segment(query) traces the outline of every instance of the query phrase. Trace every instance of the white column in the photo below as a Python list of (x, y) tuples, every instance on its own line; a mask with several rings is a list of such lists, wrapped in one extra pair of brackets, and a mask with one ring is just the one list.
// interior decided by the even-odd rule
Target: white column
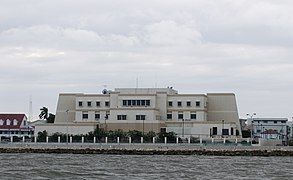
[(238, 143), (238, 139), (236, 137), (235, 141), (236, 145)]
[(34, 142), (37, 143), (37, 136), (34, 136)]
[(200, 136), (200, 144), (202, 144), (202, 138)]
[(248, 137), (247, 139), (247, 143), (251, 142), (250, 141)]
[(47, 135), (46, 139), (46, 143), (50, 142), (49, 141), (49, 137)]
[(25, 142), (25, 136), (22, 137), (22, 142)]
[(58, 137), (58, 143), (62, 142), (61, 141), (61, 139), (59, 135)]
[(93, 142), (94, 143), (96, 143), (96, 137), (94, 137)]
[(120, 137), (117, 137), (117, 142), (119, 145), (120, 141)]
[(72, 143), (72, 136), (70, 136), (70, 143)]
[(141, 137), (141, 143), (143, 143), (143, 137)]
[(188, 138), (188, 143), (189, 145), (191, 140), (189, 136)]
[(166, 145), (167, 143), (167, 137), (164, 137), (164, 141)]
[(179, 137), (176, 137), (176, 144), (180, 143), (179, 142)]
[(84, 143), (84, 136), (82, 136), (82, 143)]
[(108, 137), (105, 137), (105, 142), (107, 145), (108, 141)]
[(13, 136), (11, 136), (10, 139), (11, 142), (13, 142)]
[(223, 141), (224, 145), (226, 142), (226, 138), (224, 138)]
[(212, 138), (212, 143), (214, 143), (214, 138)]
[(131, 144), (131, 137), (129, 137), (129, 144)]
[(153, 137), (153, 143), (155, 143), (155, 137)]

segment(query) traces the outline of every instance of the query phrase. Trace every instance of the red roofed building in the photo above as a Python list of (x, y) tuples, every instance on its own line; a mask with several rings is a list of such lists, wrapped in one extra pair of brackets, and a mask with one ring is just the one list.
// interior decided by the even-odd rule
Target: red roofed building
[(18, 137), (29, 136), (33, 135), (34, 129), (28, 124), (26, 115), (24, 114), (0, 114), (0, 137), (9, 137), (16, 136)]

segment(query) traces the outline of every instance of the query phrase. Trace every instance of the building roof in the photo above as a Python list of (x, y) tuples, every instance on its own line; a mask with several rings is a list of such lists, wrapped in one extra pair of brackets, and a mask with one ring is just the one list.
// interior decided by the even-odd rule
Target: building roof
[[(4, 122), (4, 124), (2, 125), (0, 125), (0, 129), (19, 129), (21, 124), (24, 119), (26, 119), (26, 115), (24, 114), (0, 114), (0, 120), (3, 120)], [(6, 120), (9, 120), (13, 122), (9, 125), (6, 124)], [(17, 125), (14, 125), (13, 121), (15, 120), (17, 121)]]
[(288, 121), (288, 119), (286, 118), (253, 118), (253, 121)]

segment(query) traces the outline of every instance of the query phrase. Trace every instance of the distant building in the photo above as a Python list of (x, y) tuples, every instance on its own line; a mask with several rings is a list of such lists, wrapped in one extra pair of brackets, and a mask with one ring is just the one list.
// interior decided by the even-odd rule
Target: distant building
[(59, 132), (73, 134), (84, 134), (97, 128), (102, 128), (106, 130), (115, 130), (120, 129), (124, 131), (137, 130), (147, 132), (151, 131), (158, 132), (162, 131), (173, 132), (180, 136), (232, 136), (241, 135), (241, 132), (235, 94), (231, 93), (186, 94), (180, 94), (172, 88), (118, 88), (113, 91), (104, 90), (102, 94), (94, 94), (72, 93), (60, 94), (58, 101), (55, 122), (52, 124), (36, 124), (36, 133), (40, 131), (46, 130), (50, 133)]
[(286, 141), (288, 137), (288, 128), (287, 123), (288, 119), (286, 118), (253, 118), (252, 122), (252, 126), (253, 130), (252, 134), (254, 138), (271, 139), (275, 139), (282, 140)]
[(7, 137), (16, 136), (18, 137), (29, 136), (29, 137), (34, 134), (34, 129), (30, 126), (28, 125), (27, 118), (25, 114), (0, 114), (0, 136), (3, 137)]

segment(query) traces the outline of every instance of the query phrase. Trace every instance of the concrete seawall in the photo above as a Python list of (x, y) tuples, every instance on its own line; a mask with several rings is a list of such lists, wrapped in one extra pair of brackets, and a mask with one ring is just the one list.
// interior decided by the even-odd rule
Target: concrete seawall
[(293, 147), (255, 147), (247, 146), (249, 147), (239, 146), (240, 147), (234, 146), (203, 146), (181, 145), (177, 145), (155, 144), (157, 145), (146, 144), (142, 145), (138, 144), (129, 145), (109, 144), (98, 144), (94, 145), (90, 144), (55, 144), (57, 143), (48, 144), (36, 143), (38, 144), (21, 143), (17, 144), (13, 143), (14, 144), (0, 144), (0, 153), (46, 153), (69, 154), (106, 154), (129, 155), (197, 155), (220, 156), (293, 156)]

